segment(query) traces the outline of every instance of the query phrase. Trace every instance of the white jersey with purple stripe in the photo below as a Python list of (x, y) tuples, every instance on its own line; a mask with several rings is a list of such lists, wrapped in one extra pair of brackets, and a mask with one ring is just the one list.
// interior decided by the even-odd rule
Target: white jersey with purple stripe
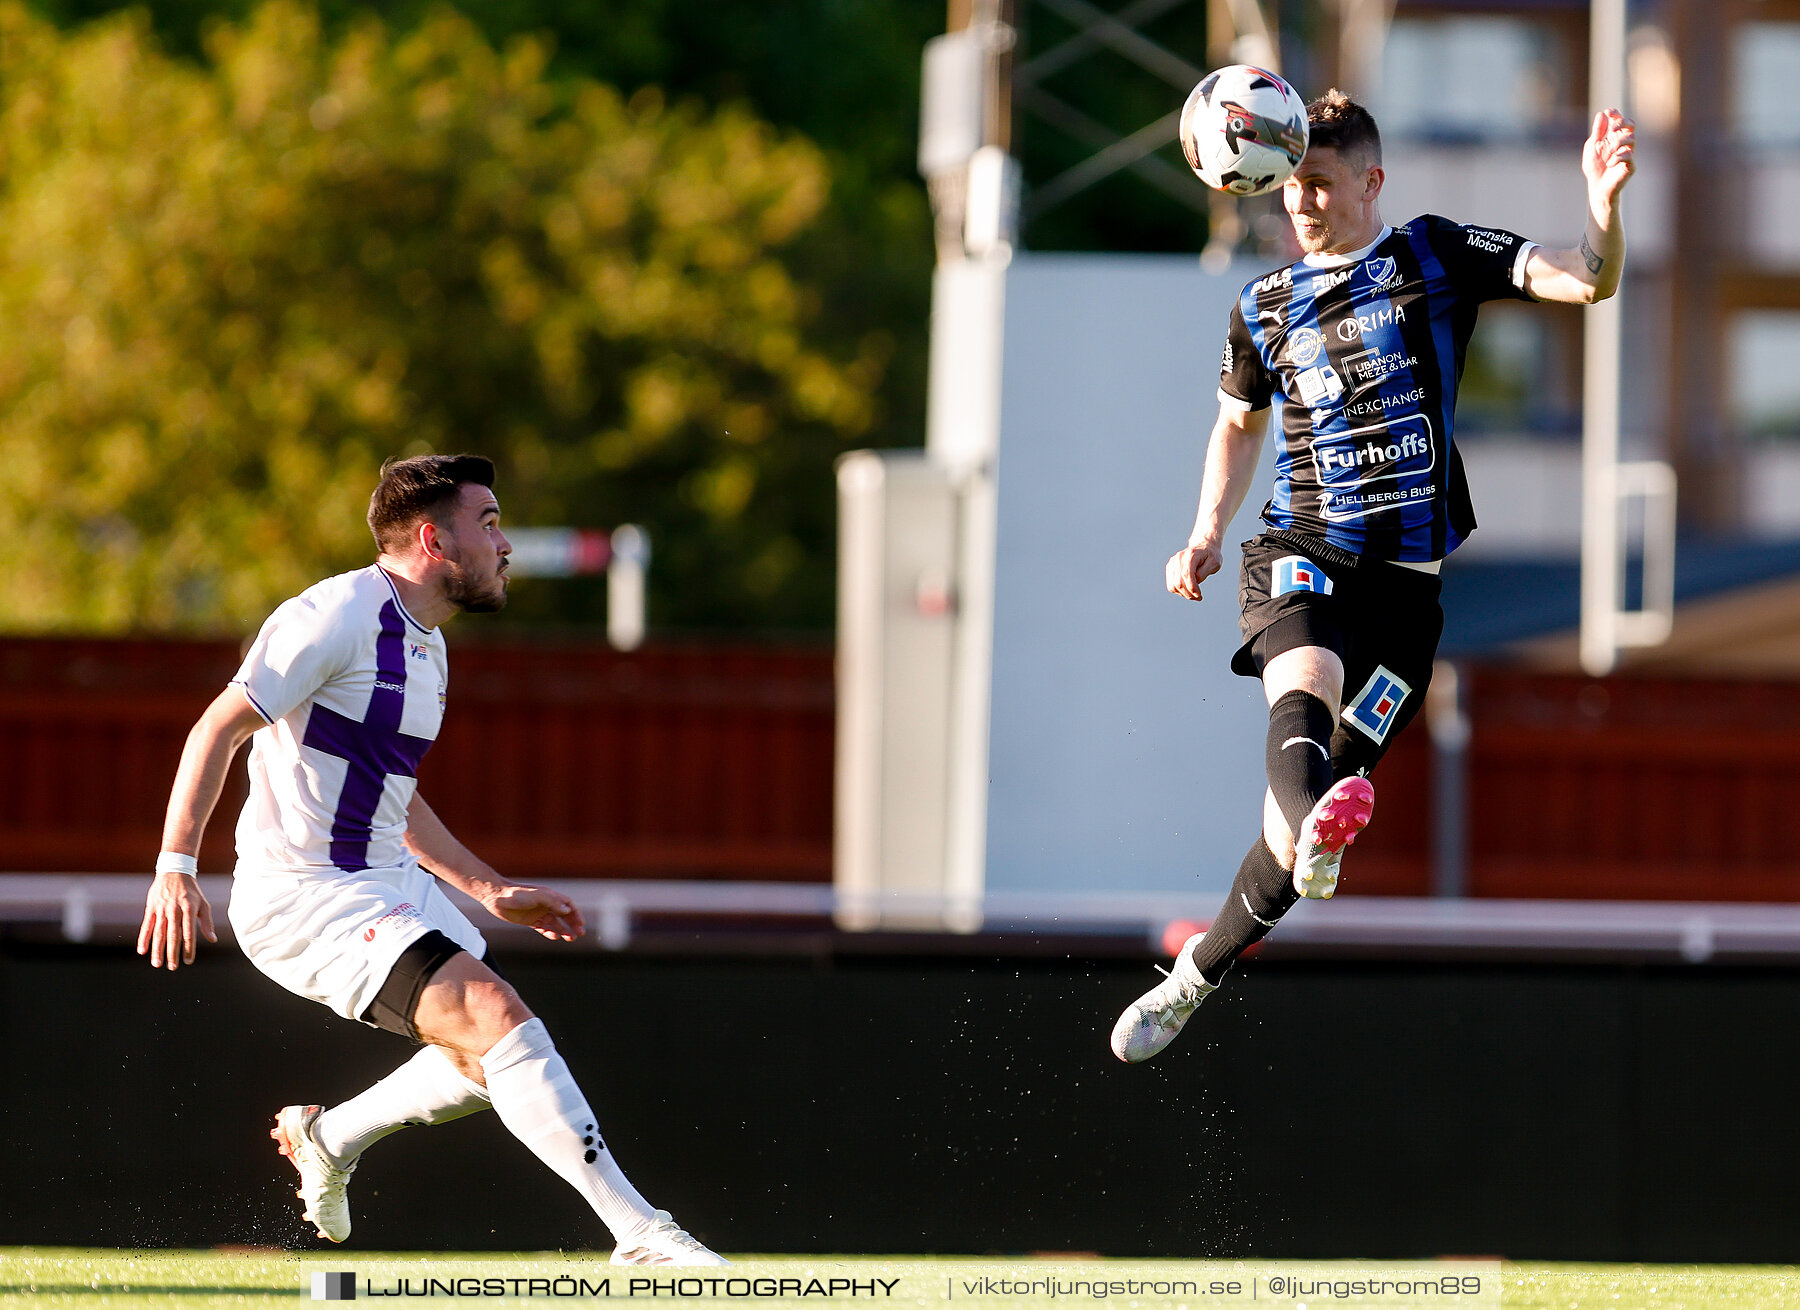
[(386, 571), (375, 565), (322, 581), (279, 607), (266, 621), (233, 681), (271, 726), (255, 734), (249, 761), (250, 790), (237, 829), (239, 872), (392, 869), (410, 862), (403, 841), (419, 763), (440, 730), (448, 681), (445, 643), (440, 631), (423, 627), (408, 613)]

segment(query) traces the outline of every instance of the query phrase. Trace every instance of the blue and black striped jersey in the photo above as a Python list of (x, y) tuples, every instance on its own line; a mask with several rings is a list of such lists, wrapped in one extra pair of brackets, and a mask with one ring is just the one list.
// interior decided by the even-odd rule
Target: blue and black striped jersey
[(1524, 263), (1533, 244), (1510, 232), (1465, 226), (1428, 214), (1385, 232), (1373, 246), (1348, 259), (1313, 256), (1247, 284), (1233, 308), (1221, 369), (1220, 401), (1256, 411), (1281, 398), (1281, 431), (1274, 492), (1261, 517), (1271, 528), (1315, 537), (1358, 556), (1406, 562), (1442, 560), (1476, 526), (1465, 475), (1453, 439), (1457, 390), (1480, 303), (1501, 298), (1531, 299), (1522, 288)]

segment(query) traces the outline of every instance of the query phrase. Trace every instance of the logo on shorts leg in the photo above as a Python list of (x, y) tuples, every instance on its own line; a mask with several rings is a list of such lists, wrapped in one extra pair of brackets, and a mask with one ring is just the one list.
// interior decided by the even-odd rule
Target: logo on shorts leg
[(383, 915), (367, 928), (362, 935), (365, 942), (372, 942), (383, 925), (389, 925), (390, 920), (398, 922), (423, 920), (422, 912), (410, 903), (401, 903)]
[(1378, 666), (1359, 693), (1343, 707), (1343, 721), (1378, 743), (1384, 743), (1400, 708), (1411, 692), (1411, 687), (1383, 666)]
[(1312, 561), (1297, 555), (1278, 558), (1273, 564), (1271, 597), (1276, 597), (1293, 592), (1306, 591), (1327, 595), (1333, 592), (1333, 581)]

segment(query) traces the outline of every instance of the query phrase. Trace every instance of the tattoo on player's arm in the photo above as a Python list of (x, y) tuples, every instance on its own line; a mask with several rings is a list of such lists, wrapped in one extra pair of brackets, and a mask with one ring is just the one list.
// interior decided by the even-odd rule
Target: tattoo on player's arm
[(1592, 248), (1585, 233), (1581, 240), (1579, 250), (1582, 257), (1590, 274), (1598, 274), (1603, 266), (1605, 261)]

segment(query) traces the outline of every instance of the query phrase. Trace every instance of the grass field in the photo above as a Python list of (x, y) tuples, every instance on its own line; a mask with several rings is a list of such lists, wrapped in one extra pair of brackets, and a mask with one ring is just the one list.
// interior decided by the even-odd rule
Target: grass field
[[(760, 1306), (853, 1305), (872, 1301), (899, 1306), (967, 1305), (973, 1310), (1100, 1302), (1133, 1310), (1268, 1307), (1272, 1310), (1333, 1307), (1518, 1307), (1522, 1310), (1800, 1310), (1800, 1270), (1785, 1267), (1592, 1265), (1478, 1262), (1083, 1261), (851, 1257), (741, 1256), (732, 1270), (612, 1270), (603, 1252), (366, 1255), (355, 1251), (120, 1251), (63, 1248), (0, 1248), (0, 1307), (153, 1307), (170, 1310), (204, 1307), (313, 1304), (314, 1273), (354, 1273), (360, 1302), (390, 1295), (487, 1305), (633, 1300), (750, 1302)], [(1369, 1295), (1356, 1286), (1374, 1281), (1406, 1286), (1446, 1278), (1473, 1292)]]

